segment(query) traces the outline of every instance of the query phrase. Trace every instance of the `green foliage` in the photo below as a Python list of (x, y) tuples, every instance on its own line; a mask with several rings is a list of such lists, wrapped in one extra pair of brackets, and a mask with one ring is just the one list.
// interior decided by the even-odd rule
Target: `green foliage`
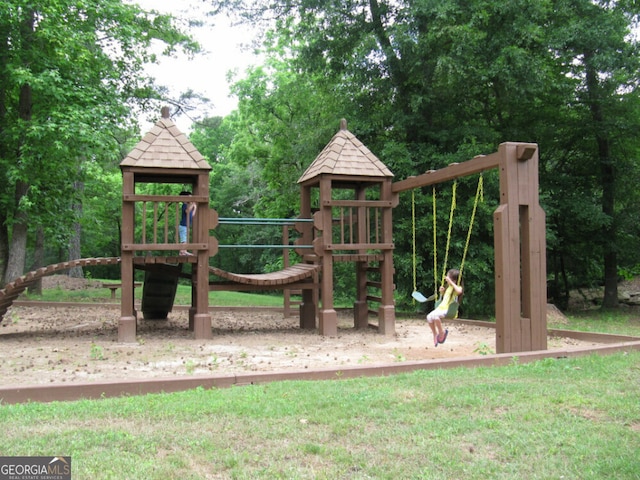
[(91, 346), (90, 354), (90, 358), (93, 360), (105, 360), (103, 348), (99, 345), (92, 343)]
[[(223, 2), (219, 7), (255, 24), (266, 21), (269, 60), (265, 68), (255, 69), (235, 85), (244, 133), (237, 135), (229, 152), (235, 161), (259, 163), (268, 187), (256, 205), (256, 211), (281, 214), (283, 205), (298, 205), (295, 192), (286, 188), (330, 139), (323, 120), (329, 115), (348, 117), (350, 128), (400, 179), (496, 150), (503, 141), (531, 141), (540, 144), (540, 200), (547, 213), (549, 290), (552, 300), (560, 303), (572, 287), (599, 283), (638, 262), (638, 183), (640, 179), (638, 137), (638, 56), (636, 40), (631, 31), (640, 13), (635, 3), (580, 0), (519, 0), (507, 3), (490, 0), (427, 2), (354, 1), (347, 3), (306, 0), (298, 3), (239, 0)], [(496, 178), (487, 181), (487, 202), (479, 214), (466, 268), (466, 308), (489, 314), (493, 299), (492, 210), (500, 203)], [(405, 194), (394, 212), (394, 260), (398, 290), (408, 292), (412, 289), (411, 210)], [(432, 277), (430, 207), (429, 192), (417, 192), (419, 242), (417, 275), (421, 282)], [(464, 236), (461, 220), (455, 220), (452, 252), (460, 253)], [(461, 199), (473, 195), (463, 181)], [(438, 217), (439, 233), (447, 222)], [(291, 166), (290, 161), (304, 158), (302, 164)], [(312, 119), (313, 129), (300, 119)], [(448, 185), (442, 186), (445, 205)]]
[(640, 276), (640, 264), (636, 264), (638, 265), (634, 265), (627, 269), (620, 269), (619, 273), (622, 278), (626, 280), (630, 280), (634, 278), (635, 277)]
[[(87, 258), (99, 256), (120, 256), (121, 204), (122, 181), (120, 172), (108, 171), (98, 162), (86, 162), (85, 166), (87, 179), (82, 199), (84, 214), (81, 219), (81, 225), (83, 234), (82, 251), (83, 258)], [(99, 278), (120, 278), (119, 270), (111, 267), (93, 267), (92, 276)]]
[[(19, 275), (24, 265), (17, 265), (27, 246), (26, 230), (41, 224), (50, 246), (60, 249), (66, 245), (71, 225), (78, 219), (68, 212), (83, 199), (78, 186), (89, 179), (100, 167), (110, 171), (120, 160), (120, 146), (116, 139), (132, 135), (138, 114), (150, 97), (159, 97), (152, 82), (143, 72), (144, 65), (156, 59), (149, 49), (154, 41), (166, 44), (168, 54), (177, 47), (196, 52), (199, 46), (179, 29), (171, 17), (142, 11), (138, 6), (123, 3), (119, 0), (77, 1), (62, 0), (44, 5), (9, 0), (4, 2), (0, 23), (0, 131), (0, 220), (3, 230), (0, 240), (0, 250)], [(11, 249), (6, 242), (12, 237)], [(90, 196), (99, 192), (89, 191)]]
[(267, 60), (263, 67), (249, 69), (246, 78), (235, 82), (232, 89), (239, 99), (239, 106), (235, 137), (230, 149), (235, 161), (245, 165), (255, 164), (259, 166), (262, 179), (267, 187), (263, 189), (254, 209), (256, 216), (279, 217), (295, 216), (299, 208), (299, 188), (296, 181), (338, 129), (340, 117), (347, 114), (338, 104), (329, 82), (319, 74), (302, 71), (291, 56), (295, 49), (295, 45), (282, 46), (270, 37), (265, 44)]
[(485, 355), (496, 354), (490, 346), (483, 342), (484, 343), (478, 343), (476, 348), (474, 349), (474, 353), (476, 353), (480, 355), (487, 356)]

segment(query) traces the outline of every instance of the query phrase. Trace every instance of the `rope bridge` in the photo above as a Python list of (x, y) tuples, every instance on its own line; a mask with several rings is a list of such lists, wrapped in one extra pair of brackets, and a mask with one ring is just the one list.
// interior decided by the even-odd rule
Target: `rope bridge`
[(222, 270), (216, 267), (209, 267), (210, 273), (235, 283), (246, 285), (263, 286), (282, 286), (291, 284), (309, 278), (320, 269), (320, 265), (300, 263), (275, 272), (259, 274), (238, 274)]

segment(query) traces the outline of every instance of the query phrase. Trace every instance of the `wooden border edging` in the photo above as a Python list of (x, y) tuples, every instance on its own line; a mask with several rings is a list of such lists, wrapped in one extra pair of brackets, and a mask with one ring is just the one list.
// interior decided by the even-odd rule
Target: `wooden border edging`
[(17, 387), (0, 387), (0, 404), (12, 404), (34, 402), (73, 401), (83, 399), (98, 399), (125, 396), (175, 392), (198, 388), (221, 388), (268, 383), (278, 381), (311, 381), (392, 375), (420, 370), (446, 368), (503, 366), (515, 363), (528, 363), (546, 358), (564, 358), (598, 354), (604, 355), (631, 350), (640, 350), (640, 340), (609, 345), (555, 350), (499, 354), (443, 360), (431, 360), (396, 363), (374, 366), (359, 366), (313, 370), (234, 374), (173, 378), (160, 378), (144, 380), (112, 381), (101, 383), (87, 383), (21, 386)]
[[(120, 303), (92, 302), (50, 302), (26, 300), (14, 301), (12, 306), (20, 307), (43, 308), (73, 307), (84, 308), (107, 308), (120, 309)], [(284, 312), (284, 307), (268, 306), (255, 307), (251, 306), (242, 307), (240, 306), (221, 306), (211, 305), (207, 308), (212, 312), (219, 311), (250, 312), (258, 310), (263, 311)], [(188, 311), (191, 307), (188, 305), (174, 305), (171, 311)], [(136, 306), (139, 307), (139, 300), (136, 298)]]
[[(624, 335), (578, 331), (574, 330), (552, 329), (547, 329), (548, 336), (562, 338), (570, 338), (583, 341), (591, 341), (605, 344), (627, 342), (632, 342), (640, 340), (639, 337)], [(473, 326), (477, 326), (496, 329), (496, 324), (492, 322), (476, 320), (460, 319), (450, 319), (448, 323), (454, 323)]]

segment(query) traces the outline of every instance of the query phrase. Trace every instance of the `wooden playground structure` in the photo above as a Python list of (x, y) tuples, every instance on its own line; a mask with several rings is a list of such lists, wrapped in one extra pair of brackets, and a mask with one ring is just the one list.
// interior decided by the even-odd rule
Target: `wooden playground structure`
[[(538, 202), (538, 145), (527, 143), (503, 143), (495, 153), (396, 182), (387, 167), (342, 124), (338, 132), (298, 180), (301, 189), (300, 216), (286, 222), (301, 235), (293, 247), (302, 260), (278, 272), (259, 274), (232, 273), (210, 266), (210, 259), (219, 253), (218, 239), (210, 233), (225, 221), (209, 205), (209, 164), (169, 118), (165, 107), (161, 118), (120, 164), (123, 179), (121, 257), (106, 261), (121, 264), (121, 313), (118, 325), (118, 341), (136, 342), (138, 315), (134, 305), (135, 269), (145, 271), (141, 309), (145, 320), (162, 319), (171, 311), (179, 278), (190, 279), (192, 287), (189, 327), (196, 339), (212, 339), (212, 321), (209, 306), (209, 291), (220, 290), (252, 291), (289, 289), (301, 291), (300, 328), (317, 329), (321, 335), (337, 335), (337, 317), (333, 302), (335, 261), (354, 263), (357, 284), (353, 310), (354, 328), (368, 328), (371, 303), (377, 303), (378, 331), (385, 336), (395, 334), (393, 243), (393, 208), (398, 204), (400, 192), (443, 182), (497, 168), (500, 176), (500, 205), (494, 214), (496, 302), (496, 351), (501, 353), (543, 350), (547, 349), (545, 216)], [(142, 184), (169, 184), (192, 187), (189, 201), (198, 205), (186, 243), (179, 243), (180, 208), (186, 197), (179, 195), (150, 195), (136, 193), (136, 187)], [(41, 268), (22, 277), (0, 291), (0, 317), (28, 284), (53, 271)], [(191, 255), (178, 255), (185, 248)]]
[[(400, 193), (497, 168), (500, 179), (500, 204), (494, 213), (496, 354), (460, 358), (395, 362), (382, 365), (343, 365), (315, 370), (257, 372), (115, 381), (11, 386), (0, 388), (0, 397), (5, 404), (33, 401), (59, 401), (178, 391), (194, 388), (218, 388), (295, 379), (318, 380), (404, 373), (419, 369), (491, 366), (525, 363), (547, 358), (613, 353), (640, 348), (638, 338), (578, 332), (550, 331), (551, 335), (575, 334), (574, 338), (606, 337), (601, 342), (612, 344), (575, 349), (547, 350), (545, 216), (538, 202), (538, 145), (527, 143), (502, 143), (495, 153), (395, 182), (385, 166), (343, 126), (299, 180), (301, 191), (301, 216), (281, 222), (284, 232), (294, 228), (300, 236), (292, 247), (303, 261), (292, 266), (287, 260), (282, 271), (263, 274), (236, 274), (213, 267), (208, 263), (224, 246), (210, 233), (232, 219), (221, 219), (209, 205), (209, 165), (165, 114), (121, 164), (123, 179), (123, 232), (120, 257), (88, 258), (50, 265), (25, 274), (0, 289), (0, 321), (19, 295), (44, 276), (52, 275), (76, 266), (121, 265), (121, 312), (118, 322), (118, 342), (135, 342), (139, 318), (134, 306), (134, 270), (144, 270), (142, 309), (143, 319), (152, 321), (167, 315), (172, 309), (178, 278), (191, 280), (192, 301), (189, 310), (189, 328), (196, 340), (212, 338), (211, 310), (208, 305), (208, 292), (215, 290), (257, 291), (262, 290), (300, 290), (300, 326), (329, 336), (337, 333), (336, 312), (333, 306), (333, 262), (352, 262), (356, 268), (357, 292), (353, 310), (355, 328), (368, 328), (369, 304), (378, 303), (378, 333), (391, 336), (395, 331), (392, 209), (398, 204)], [(146, 183), (190, 185), (198, 209), (186, 244), (179, 243), (180, 208), (185, 199), (180, 195), (145, 195), (136, 193), (136, 185)], [(176, 253), (185, 248), (194, 254), (186, 256)]]
[[(122, 300), (118, 340), (125, 342), (135, 341), (137, 317), (133, 303), (134, 267), (146, 270), (144, 301), (148, 296), (146, 284), (156, 284), (162, 298), (171, 297), (172, 279), (190, 275), (182, 272), (183, 264), (191, 264), (192, 298), (190, 325), (196, 338), (211, 338), (211, 317), (208, 307), (208, 291), (221, 289), (256, 290), (295, 288), (301, 290), (300, 328), (317, 328), (321, 335), (337, 335), (337, 317), (333, 302), (333, 262), (352, 262), (356, 268), (357, 296), (354, 302), (354, 328), (368, 327), (369, 302), (378, 302), (379, 333), (389, 335), (394, 333), (395, 323), (392, 213), (401, 192), (497, 168), (500, 174), (500, 206), (494, 214), (497, 341), (497, 352), (546, 350), (546, 301), (545, 216), (538, 202), (538, 150), (536, 144), (508, 143), (500, 145), (498, 152), (394, 183), (392, 172), (348, 130), (344, 120), (339, 131), (298, 180), (301, 190), (300, 214), (295, 227), (301, 234), (296, 251), (303, 261), (279, 272), (251, 275), (230, 273), (209, 266), (209, 259), (220, 251), (216, 237), (209, 235), (221, 223), (216, 211), (209, 208), (209, 165), (168, 117), (165, 109), (162, 118), (121, 163), (123, 178)], [(192, 186), (191, 200), (199, 204), (189, 242), (181, 247), (194, 253), (188, 256), (175, 256), (178, 205), (185, 199), (175, 195), (136, 195), (136, 185), (142, 183), (173, 183)], [(168, 225), (171, 205), (175, 206), (174, 225)], [(369, 287), (378, 288), (378, 297), (368, 293)], [(210, 281), (211, 275), (224, 279), (225, 283)], [(171, 304), (154, 313), (169, 312)], [(164, 225), (157, 220), (164, 211)], [(312, 205), (312, 198), (318, 198), (317, 204)]]

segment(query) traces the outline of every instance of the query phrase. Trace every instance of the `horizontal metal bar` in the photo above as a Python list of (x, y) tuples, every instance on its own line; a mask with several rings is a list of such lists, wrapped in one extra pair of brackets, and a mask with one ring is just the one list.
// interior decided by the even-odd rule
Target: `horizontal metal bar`
[(323, 206), (341, 207), (359, 207), (382, 208), (393, 207), (393, 202), (385, 200), (333, 200), (324, 200), (322, 203)]
[(202, 195), (191, 195), (187, 196), (177, 195), (145, 195), (127, 194), (123, 194), (123, 201), (130, 202), (150, 202), (173, 203), (181, 203), (188, 202), (205, 203), (209, 203), (209, 197)]
[(254, 224), (259, 225), (294, 225), (297, 223), (309, 223), (313, 222), (313, 219), (293, 219), (271, 218), (244, 218), (224, 217), (218, 218), (219, 224), (239, 224), (250, 225)]
[(122, 244), (121, 249), (125, 251), (137, 251), (156, 250), (160, 251), (179, 250), (185, 249), (186, 250), (208, 250), (209, 245), (205, 243), (138, 243), (140, 244), (132, 243), (125, 243), (127, 244)]
[(289, 249), (296, 249), (300, 248), (307, 249), (311, 249), (314, 247), (311, 245), (285, 245), (263, 244), (236, 244), (238, 245), (230, 244), (225, 244), (217, 246), (220, 248), (266, 248)]

